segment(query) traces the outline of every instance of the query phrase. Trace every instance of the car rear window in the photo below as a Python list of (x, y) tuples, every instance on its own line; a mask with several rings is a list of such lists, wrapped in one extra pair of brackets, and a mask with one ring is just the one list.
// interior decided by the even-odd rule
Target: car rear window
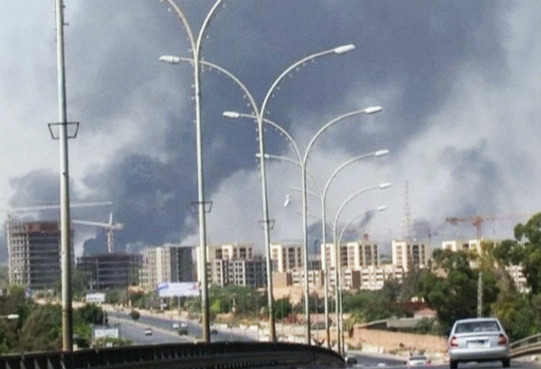
[(458, 323), (455, 330), (455, 333), (464, 333), (485, 332), (496, 332), (501, 331), (496, 321), (482, 321), (480, 322), (470, 322)]

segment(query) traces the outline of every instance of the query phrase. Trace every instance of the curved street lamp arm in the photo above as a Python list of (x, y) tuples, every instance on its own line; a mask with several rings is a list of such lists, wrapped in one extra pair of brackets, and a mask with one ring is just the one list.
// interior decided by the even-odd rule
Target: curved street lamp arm
[[(306, 191), (307, 195), (309, 195), (315, 199), (317, 199), (319, 202), (321, 199), (320, 195), (319, 195), (313, 191), (307, 190)], [(287, 188), (293, 191), (302, 192), (302, 188), (293, 187), (289, 187)]]
[[(288, 157), (270, 154), (265, 154), (265, 159), (278, 160), (284, 161), (301, 168), (300, 162), (296, 161), (295, 160)], [(307, 170), (306, 170), (308, 175), (310, 178), (318, 188), (320, 193), (318, 194), (312, 191), (307, 190), (307, 193), (312, 196), (319, 200), (321, 200), (321, 189), (315, 178), (312, 173)], [(302, 192), (302, 188), (291, 188), (291, 189)], [(256, 154), (256, 157), (259, 157), (259, 154)]]
[(189, 40), (192, 53), (192, 54), (196, 52), (196, 46), (194, 37), (190, 26), (185, 16), (181, 10), (176, 4), (173, 0), (166, 0), (167, 2), (171, 7), (176, 12), (188, 35)]
[[(293, 138), (288, 131), (284, 129), (281, 125), (267, 118), (263, 118), (263, 122), (272, 126), (275, 128), (285, 136), (293, 148), (298, 158), (298, 166), (302, 167), (302, 156), (299, 148), (297, 144)], [(224, 112), (224, 115), (230, 116), (235, 115), (236, 117), (249, 118), (257, 120), (258, 118), (257, 116), (252, 114), (238, 113), (228, 112)], [(281, 159), (286, 157), (277, 157), (277, 159)], [(264, 154), (267, 155), (269, 154)]]
[(322, 127), (319, 130), (312, 138), (307, 147), (305, 151), (305, 154), (302, 162), (306, 163), (307, 158), (312, 146), (319, 136), (326, 130), (331, 126), (349, 117), (361, 114), (372, 114), (380, 111), (383, 109), (379, 106), (377, 106), (348, 112), (336, 117), (327, 123)]
[(330, 54), (341, 54), (351, 50), (355, 47), (352, 45), (346, 45), (342, 46), (319, 52), (308, 56), (296, 62), (283, 71), (273, 83), (267, 93), (265, 97), (261, 106), (262, 117), (265, 113), (266, 106), (270, 97), (275, 88), (288, 73), (293, 70), (300, 65), (318, 57), (323, 56)]
[[(353, 222), (362, 217), (366, 215), (366, 213), (360, 213), (362, 214), (358, 214), (352, 218), (345, 224), (340, 233), (337, 244), (341, 244), (342, 243), (342, 239), (347, 229)], [(378, 208), (367, 211), (370, 212), (383, 211), (387, 209), (387, 206), (379, 206)]]
[(381, 184), (375, 185), (363, 188), (357, 191), (348, 197), (341, 205), (335, 217), (333, 229), (335, 229), (336, 230), (338, 219), (341, 213), (347, 204), (357, 196), (365, 192), (376, 189), (384, 189), (389, 187), (392, 185), (389, 183), (383, 183)]
[(209, 12), (208, 13), (202, 24), (198, 37), (196, 44), (196, 51), (194, 51), (194, 56), (197, 55), (194, 59), (198, 59), (202, 46), (202, 44), (204, 40), (204, 36), (206, 29), (208, 26), (212, 17), (215, 13), (222, 0), (216, 0), (216, 1)]
[(386, 155), (390, 152), (386, 150), (380, 150), (365, 154), (354, 157), (341, 164), (331, 175), (325, 185), (322, 192), (323, 196), (326, 196), (326, 194), (332, 181), (338, 173), (340, 173), (343, 169), (351, 164), (356, 161), (371, 157), (377, 157)]
[[(244, 83), (228, 70), (219, 65), (205, 60), (201, 60), (200, 63), (203, 65), (216, 70), (225, 75), (238, 85), (244, 93), (249, 101), (250, 105), (252, 109), (253, 113), (250, 117), (257, 120), (257, 116), (259, 115), (259, 110), (253, 96)], [(181, 57), (178, 59), (185, 62), (194, 63), (194, 59), (185, 57)], [(228, 112), (226, 113), (233, 114), (232, 112)]]

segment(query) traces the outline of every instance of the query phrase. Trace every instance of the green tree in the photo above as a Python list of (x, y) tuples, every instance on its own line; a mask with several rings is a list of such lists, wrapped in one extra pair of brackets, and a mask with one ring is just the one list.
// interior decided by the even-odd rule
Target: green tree
[(27, 351), (60, 350), (62, 341), (61, 332), (62, 319), (60, 305), (45, 304), (47, 305), (36, 305), (21, 329), (19, 344), (20, 348)]
[[(433, 252), (433, 270), (424, 274), (419, 282), (419, 292), (429, 307), (436, 310), (441, 326), (444, 331), (450, 328), (454, 321), (458, 319), (472, 317), (477, 315), (477, 296), (479, 271), (472, 269), (471, 264), (473, 260), (470, 253), (460, 251), (456, 252), (438, 249)], [(498, 289), (495, 284), (495, 280), (492, 273), (486, 272), (483, 276), (484, 315), (490, 312), (490, 305), (496, 300)]]
[(101, 306), (99, 306), (96, 304), (88, 303), (76, 310), (77, 315), (81, 318), (82, 322), (89, 325), (93, 324), (96, 325), (101, 325), (106, 323), (106, 319), (105, 314)]
[(278, 299), (275, 301), (274, 310), (275, 315), (274, 313), (276, 319), (283, 320), (290, 315), (293, 311), (293, 307), (289, 298), (285, 297), (283, 298)]
[(515, 238), (518, 242), (515, 244), (510, 244), (510, 249), (509, 254), (514, 255), (515, 258), (523, 268), (523, 272), (534, 296), (541, 293), (541, 213), (538, 213), (529, 219), (526, 224), (516, 224), (514, 231)]
[(135, 321), (139, 320), (140, 316), (140, 315), (139, 311), (135, 310), (132, 310), (130, 313), (130, 315), (131, 319)]

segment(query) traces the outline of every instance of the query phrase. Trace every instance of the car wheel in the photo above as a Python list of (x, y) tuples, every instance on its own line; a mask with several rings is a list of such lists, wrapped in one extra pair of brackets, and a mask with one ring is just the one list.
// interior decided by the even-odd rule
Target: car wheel
[(450, 363), (450, 369), (457, 369), (458, 365), (458, 362), (453, 360), (451, 360)]
[(504, 368), (508, 368), (510, 365), (510, 359), (508, 358), (504, 359), (502, 359), (502, 365)]

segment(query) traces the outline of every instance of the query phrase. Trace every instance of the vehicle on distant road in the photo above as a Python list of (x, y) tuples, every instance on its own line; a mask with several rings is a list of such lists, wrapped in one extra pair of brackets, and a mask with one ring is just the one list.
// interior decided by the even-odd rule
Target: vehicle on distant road
[(178, 322), (173, 322), (172, 324), (172, 328), (176, 330), (177, 329), (182, 328), (186, 328), (188, 326), (186, 322), (182, 321)]
[(153, 332), (152, 328), (148, 327), (146, 328), (145, 328), (144, 332), (145, 336), (152, 336)]
[(184, 335), (188, 335), (188, 331), (187, 328), (179, 328), (178, 330), (178, 334), (182, 336)]
[(425, 366), (430, 364), (430, 360), (428, 360), (426, 356), (421, 354), (417, 354), (419, 355), (411, 355), (408, 359), (406, 363), (407, 367), (420, 366)]
[(470, 318), (456, 321), (453, 326), (448, 339), (448, 350), (450, 369), (457, 369), (459, 363), (472, 362), (501, 361), (503, 367), (506, 368), (510, 366), (510, 348), (509, 339), (503, 327), (497, 318)]
[(210, 334), (218, 334), (218, 330), (217, 328), (213, 328), (210, 330)]
[(352, 356), (346, 356), (345, 358), (346, 366), (350, 367), (355, 365), (358, 364), (358, 361), (356, 357)]

